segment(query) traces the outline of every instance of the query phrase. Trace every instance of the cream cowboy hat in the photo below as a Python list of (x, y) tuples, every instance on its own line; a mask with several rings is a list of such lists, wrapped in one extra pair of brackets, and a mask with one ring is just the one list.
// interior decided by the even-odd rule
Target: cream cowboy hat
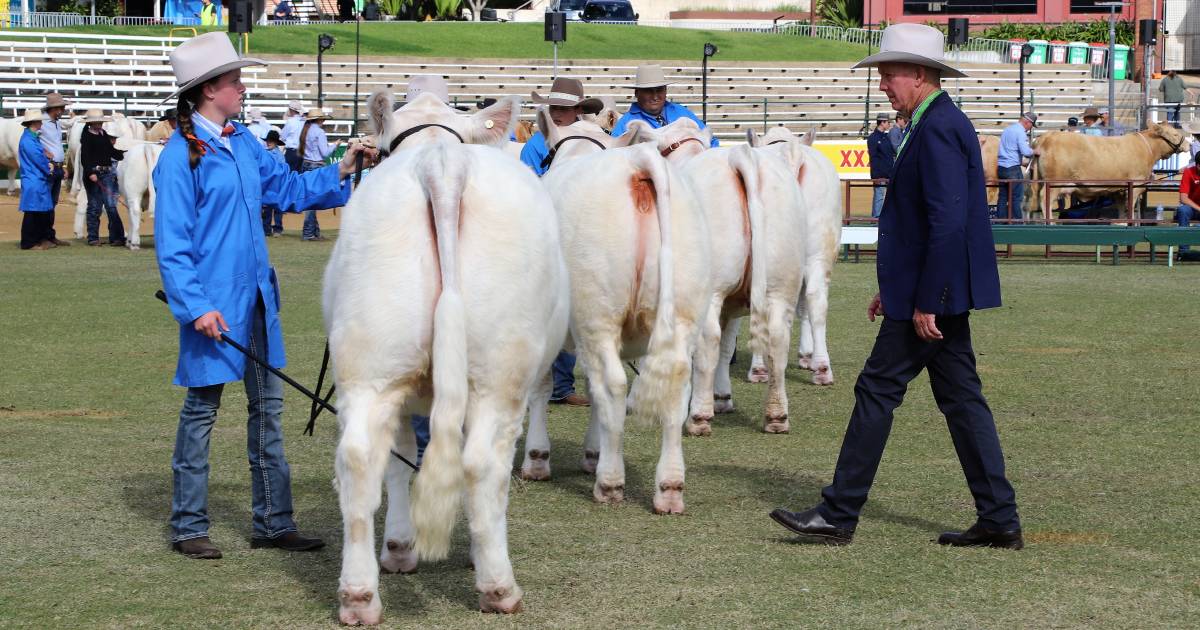
[(305, 115), (305, 120), (323, 120), (328, 119), (328, 115), (320, 108), (313, 108), (309, 109)]
[(626, 87), (636, 89), (642, 89), (663, 87), (674, 84), (677, 82), (667, 81), (662, 66), (655, 64), (644, 64), (637, 67), (633, 84)]
[(23, 116), (20, 120), (21, 126), (26, 126), (33, 122), (42, 122), (43, 120), (42, 114), (40, 110), (36, 108), (28, 108)]
[(943, 78), (967, 77), (964, 73), (944, 63), (944, 54), (945, 36), (940, 30), (921, 24), (903, 23), (889, 26), (881, 33), (880, 52), (870, 56), (854, 65), (852, 68), (875, 67), (882, 63), (894, 62), (915, 64), (940, 70)]
[(70, 104), (58, 92), (53, 92), (46, 95), (46, 104), (41, 109), (41, 111), (46, 111), (58, 107), (67, 108)]
[(303, 113), (305, 110), (300, 100), (292, 100), (288, 103), (288, 107), (290, 111), (294, 111), (298, 113)]
[(183, 92), (210, 79), (239, 68), (254, 66), (266, 66), (267, 62), (255, 58), (239, 57), (228, 37), (224, 32), (210, 32), (189, 39), (174, 49), (169, 56), (176, 80), (177, 89), (170, 95), (161, 101), (160, 105), (178, 97)]
[(1185, 124), (1183, 128), (1185, 132), (1194, 135), (1200, 135), (1200, 121), (1193, 120)]
[(251, 121), (266, 120), (261, 110), (257, 108), (249, 108), (246, 115), (247, 120)]
[(102, 109), (88, 109), (85, 115), (84, 124), (98, 122), (102, 123), (111, 121), (111, 117), (104, 116)]
[(411, 102), (417, 98), (420, 94), (428, 92), (433, 94), (439, 98), (443, 103), (449, 103), (449, 99), (448, 86), (445, 80), (439, 75), (416, 75), (411, 77), (407, 85), (405, 98), (405, 102)]
[(578, 106), (582, 107), (584, 113), (593, 114), (597, 113), (603, 109), (603, 104), (598, 98), (585, 98), (583, 85), (579, 80), (568, 78), (556, 78), (553, 82), (549, 93), (544, 97), (535, 91), (531, 92), (531, 97), (534, 103), (555, 106), (571, 107)]

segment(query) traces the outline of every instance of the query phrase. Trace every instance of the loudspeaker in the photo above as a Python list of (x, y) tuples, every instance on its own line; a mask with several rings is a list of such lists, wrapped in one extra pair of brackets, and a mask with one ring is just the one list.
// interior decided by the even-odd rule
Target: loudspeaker
[(249, 0), (234, 0), (229, 6), (229, 32), (236, 33), (251, 33), (254, 21), (253, 8), (253, 3)]
[(1139, 44), (1145, 46), (1157, 44), (1158, 21), (1154, 19), (1143, 19), (1139, 21)]
[(948, 43), (951, 45), (963, 45), (967, 43), (969, 38), (969, 20), (966, 18), (950, 18), (948, 21)]
[(564, 42), (566, 39), (566, 12), (545, 12), (545, 41), (552, 42)]

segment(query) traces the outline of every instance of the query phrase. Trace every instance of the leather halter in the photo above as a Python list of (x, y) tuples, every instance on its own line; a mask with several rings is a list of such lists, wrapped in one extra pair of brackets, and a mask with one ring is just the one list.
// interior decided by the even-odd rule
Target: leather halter
[(687, 137), (676, 142), (661, 150), (660, 153), (663, 158), (667, 158), (672, 153), (681, 147), (685, 143), (692, 141), (703, 144), (700, 139), (693, 137)]
[(607, 148), (602, 142), (591, 137), (579, 135), (567, 136), (559, 140), (549, 151), (547, 155), (540, 164), (540, 168), (547, 169), (553, 161), (558, 151), (563, 144), (570, 140), (586, 140), (594, 144), (602, 150)]
[(414, 134), (426, 129), (436, 127), (447, 131), (454, 135), (460, 142), (465, 144), (465, 141), (459, 133), (448, 126), (437, 123), (427, 123), (412, 127), (399, 134), (391, 141), (387, 150), (380, 150), (384, 157), (388, 156), (406, 139)]
[(789, 142), (785, 139), (779, 139), (781, 140), (776, 140), (768, 143), (767, 146), (769, 146), (777, 144)]

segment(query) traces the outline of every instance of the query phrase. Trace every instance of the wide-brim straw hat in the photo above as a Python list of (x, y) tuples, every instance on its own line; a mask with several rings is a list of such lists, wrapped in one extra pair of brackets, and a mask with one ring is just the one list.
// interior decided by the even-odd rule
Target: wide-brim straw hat
[(36, 108), (28, 108), (23, 116), (20, 120), (20, 125), (25, 126), (33, 122), (39, 122), (43, 121), (42, 112)]
[(253, 66), (266, 66), (267, 62), (260, 59), (239, 56), (225, 32), (213, 31), (190, 39), (174, 49), (170, 54), (170, 62), (175, 75), (177, 89), (159, 103), (161, 104), (176, 98), (183, 92), (208, 80), (236, 69)]
[(300, 100), (291, 100), (288, 105), (289, 110), (301, 113), (305, 111), (305, 110)]
[(111, 117), (105, 116), (101, 109), (88, 109), (85, 115), (84, 124), (97, 122), (102, 123), (111, 121)]
[(635, 73), (634, 83), (626, 87), (634, 89), (648, 89), (668, 86), (677, 83), (673, 81), (668, 81), (662, 67), (656, 64), (644, 64), (638, 66)]
[(47, 95), (45, 104), (41, 109), (41, 111), (46, 111), (58, 107), (67, 108), (70, 104), (58, 92), (52, 92)]
[(603, 109), (603, 104), (598, 98), (585, 98), (583, 83), (576, 79), (566, 78), (556, 78), (553, 82), (549, 93), (544, 97), (535, 91), (531, 92), (531, 97), (534, 103), (546, 105), (568, 107), (580, 106), (585, 114), (596, 114)]
[(417, 98), (421, 93), (431, 93), (438, 97), (443, 103), (449, 103), (449, 93), (448, 86), (444, 78), (439, 75), (416, 75), (411, 77), (406, 87), (405, 103), (411, 102)]
[(882, 31), (880, 45), (880, 52), (869, 56), (856, 64), (852, 68), (876, 67), (882, 63), (906, 63), (919, 65), (939, 70), (943, 78), (958, 78), (968, 76), (959, 70), (946, 64), (944, 58), (945, 36), (940, 30), (923, 24), (903, 23), (889, 26)]
[(312, 108), (307, 111), (305, 115), (306, 120), (323, 120), (328, 119), (328, 115), (320, 108)]
[(1185, 132), (1193, 135), (1200, 135), (1200, 121), (1194, 120), (1184, 124), (1183, 128)]

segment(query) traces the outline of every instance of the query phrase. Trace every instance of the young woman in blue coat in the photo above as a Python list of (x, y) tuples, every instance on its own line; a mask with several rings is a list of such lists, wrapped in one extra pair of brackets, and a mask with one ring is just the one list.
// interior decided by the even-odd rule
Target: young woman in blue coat
[(18, 154), (21, 183), (19, 209), (23, 214), (20, 248), (24, 250), (45, 250), (54, 247), (50, 233), (52, 226), (54, 204), (51, 195), (51, 166), (38, 137), (42, 121), (41, 113), (36, 109), (28, 109), (21, 122), (25, 128), (20, 137)]
[(248, 449), (252, 486), (253, 529), (251, 546), (306, 551), (324, 546), (320, 539), (301, 536), (293, 519), (289, 466), (284, 455), (281, 425), (282, 381), (220, 340), (226, 336), (278, 368), (285, 367), (277, 276), (268, 261), (260, 214), (264, 199), (289, 212), (344, 206), (350, 194), (349, 178), (362, 145), (356, 145), (341, 163), (299, 175), (269, 155), (255, 136), (240, 124), (227, 122), (239, 112), (244, 91), (239, 68), (266, 64), (260, 60), (238, 57), (225, 33), (215, 32), (190, 39), (170, 54), (178, 88), (178, 128), (168, 141), (153, 174), (157, 197), (154, 246), (171, 313), (180, 325), (180, 352), (174, 383), (188, 388), (179, 422), (173, 461), (172, 540), (174, 550), (193, 558), (214, 559), (222, 555), (209, 538), (207, 499), (209, 439), (225, 382), (243, 380), (248, 400)]

